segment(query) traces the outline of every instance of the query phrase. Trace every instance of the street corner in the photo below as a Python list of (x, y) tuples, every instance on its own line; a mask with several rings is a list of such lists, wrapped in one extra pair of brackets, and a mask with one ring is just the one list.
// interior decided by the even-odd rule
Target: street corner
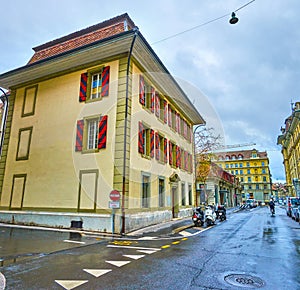
[(0, 290), (4, 290), (5, 289), (6, 281), (5, 277), (0, 271)]

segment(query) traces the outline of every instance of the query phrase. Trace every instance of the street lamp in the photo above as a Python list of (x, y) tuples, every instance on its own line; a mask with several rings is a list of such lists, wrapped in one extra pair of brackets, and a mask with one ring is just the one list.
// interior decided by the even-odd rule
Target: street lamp
[(293, 178), (292, 183), (293, 181), (294, 188), (295, 186), (296, 196), (299, 197), (300, 195), (299, 196), (300, 189), (300, 180), (299, 182), (298, 178)]
[(4, 90), (0, 87), (0, 91), (4, 94), (0, 96), (0, 100), (4, 103), (4, 107), (5, 111), (4, 115), (2, 116), (1, 125), (1, 136), (0, 153), (0, 157), (2, 154), (2, 152), (4, 140), (4, 135), (6, 124), (7, 117), (8, 111), (8, 97)]

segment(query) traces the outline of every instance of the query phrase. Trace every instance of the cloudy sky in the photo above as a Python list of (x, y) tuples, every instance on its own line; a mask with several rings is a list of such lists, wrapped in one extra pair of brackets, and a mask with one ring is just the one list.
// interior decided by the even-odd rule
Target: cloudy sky
[[(0, 46), (0, 74), (25, 65), (33, 54), (32, 47), (36, 46), (127, 12), (169, 71), (181, 82), (186, 84), (198, 92), (191, 95), (191, 99), (210, 126), (215, 126), (217, 118), (218, 130), (222, 130), (225, 144), (235, 144), (256, 143), (255, 146), (236, 148), (267, 150), (270, 161), (273, 182), (285, 180), (282, 162), (282, 156), (276, 142), (285, 119), (291, 112), (291, 102), (299, 101), (300, 85), (300, 0), (275, 1), (271, 0), (226, 0), (152, 0), (116, 1), (80, 0), (11, 0), (1, 2)], [(236, 11), (239, 22), (233, 26), (228, 23), (231, 12)]]

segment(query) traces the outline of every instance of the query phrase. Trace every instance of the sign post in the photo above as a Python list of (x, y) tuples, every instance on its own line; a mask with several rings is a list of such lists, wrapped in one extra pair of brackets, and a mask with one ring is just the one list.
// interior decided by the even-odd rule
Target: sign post
[(109, 201), (109, 208), (113, 209), (112, 210), (112, 235), (114, 235), (115, 223), (115, 208), (120, 208), (120, 192), (116, 190), (112, 190), (109, 195), (111, 201)]

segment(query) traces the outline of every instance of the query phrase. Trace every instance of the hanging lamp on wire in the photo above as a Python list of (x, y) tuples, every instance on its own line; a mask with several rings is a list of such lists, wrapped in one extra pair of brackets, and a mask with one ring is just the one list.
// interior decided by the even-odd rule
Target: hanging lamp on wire
[(229, 21), (230, 24), (235, 24), (240, 20), (235, 16), (237, 15), (233, 12), (232, 11), (231, 18)]

